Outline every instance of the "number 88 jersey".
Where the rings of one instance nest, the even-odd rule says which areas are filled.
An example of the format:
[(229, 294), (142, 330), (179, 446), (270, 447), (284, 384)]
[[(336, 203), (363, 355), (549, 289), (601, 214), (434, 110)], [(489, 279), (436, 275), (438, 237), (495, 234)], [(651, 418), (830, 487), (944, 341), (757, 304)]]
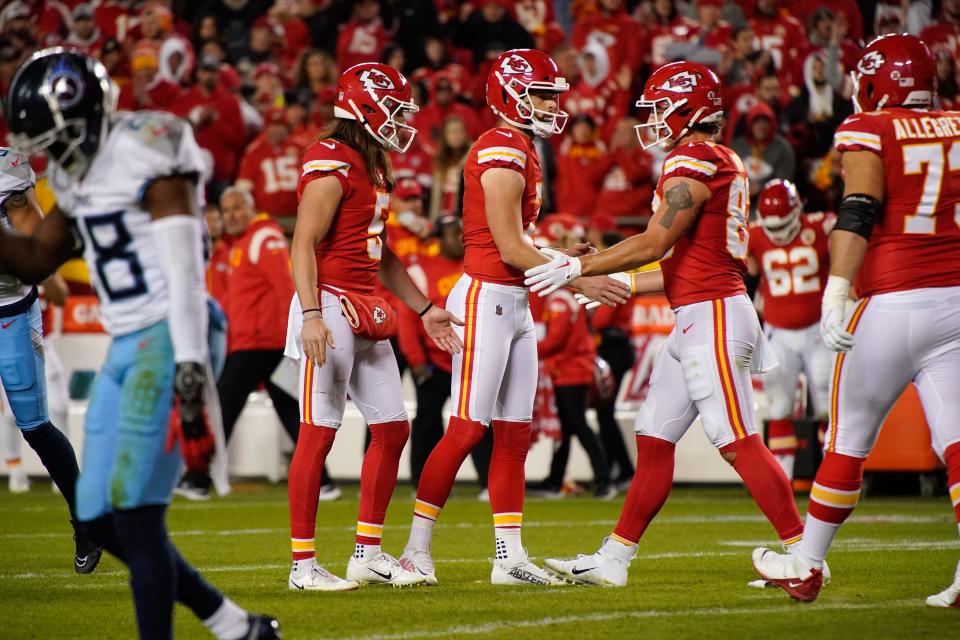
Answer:
[(866, 255), (856, 283), (859, 293), (864, 296), (911, 289), (960, 285), (960, 112), (912, 109), (898, 107), (849, 116), (838, 129), (833, 140), (839, 152), (869, 152), (878, 155), (883, 161), (885, 183), (882, 213), (873, 230)]
[[(167, 318), (169, 312), (167, 284), (151, 228), (151, 217), (140, 202), (147, 188), (156, 180), (173, 176), (193, 177), (201, 186), (209, 172), (209, 163), (195, 140), (189, 124), (169, 114), (143, 111), (135, 113), (120, 112), (111, 123), (111, 129), (104, 143), (81, 180), (76, 180), (51, 162), (48, 181), (54, 192), (58, 208), (73, 219), (84, 243), (84, 257), (90, 269), (91, 279), (99, 298), (102, 324), (110, 335), (124, 335), (149, 326)], [(183, 251), (203, 252), (199, 242), (196, 247), (184, 247)], [(203, 225), (202, 218), (196, 216), (197, 225)]]
[(697, 141), (677, 147), (666, 156), (652, 205), (655, 211), (663, 197), (664, 182), (673, 177), (685, 177), (702, 183), (711, 191), (711, 197), (702, 207), (692, 225), (660, 261), (666, 297), (673, 308), (694, 303), (725, 298), (747, 292), (742, 277), (746, 270), (748, 232), (749, 192), (746, 172), (741, 160), (733, 151), (719, 144)]
[(834, 214), (814, 213), (802, 215), (800, 229), (789, 242), (778, 244), (770, 238), (759, 223), (751, 224), (749, 232), (749, 250), (751, 258), (756, 261), (760, 271), (760, 292), (763, 299), (763, 313), (765, 322), (775, 327), (785, 329), (801, 329), (817, 323), (820, 317), (820, 300), (829, 272), (829, 233), (835, 222)]

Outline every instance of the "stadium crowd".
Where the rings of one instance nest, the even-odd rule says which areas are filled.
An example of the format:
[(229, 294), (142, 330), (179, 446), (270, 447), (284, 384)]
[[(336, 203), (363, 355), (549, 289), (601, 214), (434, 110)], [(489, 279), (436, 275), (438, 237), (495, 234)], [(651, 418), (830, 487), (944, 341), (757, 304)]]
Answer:
[[(543, 235), (556, 245), (587, 239), (602, 248), (644, 228), (665, 152), (638, 144), (634, 101), (650, 72), (678, 58), (709, 64), (723, 81), (728, 118), (721, 137), (744, 160), (753, 197), (772, 179), (787, 179), (797, 184), (808, 211), (834, 211), (841, 193), (840, 165), (831, 141), (835, 129), (851, 111), (849, 70), (871, 34), (906, 31), (921, 36), (936, 56), (939, 106), (953, 110), (960, 102), (960, 0), (883, 1), (677, 0), (152, 0), (12, 0), (0, 8), (0, 94), (5, 95), (15, 70), (36, 50), (56, 44), (76, 48), (101, 59), (119, 89), (120, 110), (166, 110), (189, 120), (212, 168), (206, 215), (213, 246), (208, 274), (209, 291), (226, 312), (228, 354), (220, 388), (228, 437), (249, 393), (264, 383), (291, 438), (297, 439), (296, 406), (268, 379), (283, 353), (286, 309), (294, 290), (287, 239), (295, 224), (301, 153), (332, 120), (338, 72), (360, 62), (380, 61), (409, 76), (419, 110), (410, 123), (420, 132), (409, 151), (391, 154), (397, 187), (391, 195), (388, 241), (433, 304), (440, 306), (461, 272), (463, 249), (459, 236), (462, 169), (474, 139), (496, 121), (485, 105), (483, 85), (491, 61), (506, 49), (534, 47), (551, 53), (571, 86), (561, 105), (571, 116), (563, 135), (535, 141), (543, 166)], [(575, 434), (590, 454), (598, 495), (609, 496), (632, 476), (633, 468), (609, 405), (599, 407), (600, 438), (586, 427), (587, 389), (595, 384), (597, 352), (609, 362), (606, 395), (614, 394), (630, 365), (630, 309), (602, 310), (589, 319), (576, 304), (554, 299), (539, 311), (541, 365), (551, 378), (565, 444)], [(402, 370), (409, 369), (417, 385), (418, 410), (413, 425), (412, 483), (443, 430), (441, 412), (450, 387), (450, 358), (427, 338), (416, 315), (399, 303), (400, 331), (395, 346)], [(568, 446), (561, 446), (543, 490), (560, 491)], [(490, 444), (473, 452), (482, 483)]]

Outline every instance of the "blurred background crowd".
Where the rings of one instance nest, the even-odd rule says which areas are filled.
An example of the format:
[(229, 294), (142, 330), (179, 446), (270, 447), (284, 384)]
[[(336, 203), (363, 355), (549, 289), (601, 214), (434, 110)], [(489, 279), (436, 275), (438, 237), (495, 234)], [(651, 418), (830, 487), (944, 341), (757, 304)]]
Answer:
[[(168, 111), (190, 120), (212, 166), (206, 218), (214, 242), (208, 282), (226, 314), (229, 353), (270, 352), (251, 369), (249, 354), (224, 375), (228, 394), (242, 396), (270, 380), (268, 373), (282, 355), (287, 307), (292, 293), (286, 241), (296, 219), (300, 154), (332, 118), (338, 72), (358, 62), (381, 61), (408, 75), (420, 110), (411, 123), (420, 131), (411, 150), (391, 157), (398, 186), (392, 195), (389, 242), (436, 304), (441, 303), (460, 271), (459, 215), (462, 167), (473, 140), (496, 121), (484, 102), (484, 85), (489, 62), (504, 50), (533, 46), (552, 54), (572, 88), (561, 100), (571, 119), (561, 137), (535, 140), (544, 170), (543, 215), (564, 214), (541, 230), (554, 244), (584, 237), (602, 247), (645, 227), (664, 152), (642, 149), (635, 135), (634, 104), (650, 71), (676, 59), (700, 61), (714, 68), (724, 84), (727, 121), (721, 137), (744, 159), (753, 196), (772, 178), (795, 181), (810, 211), (834, 209), (841, 190), (838, 156), (831, 148), (834, 129), (851, 112), (849, 71), (864, 43), (877, 34), (906, 31), (922, 37), (937, 58), (938, 107), (955, 109), (960, 98), (957, 80), (960, 51), (960, 0), (488, 0), (11, 0), (0, 7), (0, 93), (5, 94), (16, 69), (33, 51), (56, 44), (78, 48), (102, 60), (119, 89), (119, 109)], [(543, 365), (557, 387), (595, 385), (597, 348), (612, 367), (613, 391), (632, 364), (629, 311), (592, 317), (562, 313), (548, 306), (540, 312)], [(449, 386), (449, 361), (423, 337), (416, 317), (405, 313), (396, 349), (417, 383), (420, 450), (428, 452), (442, 425), (440, 414)], [(600, 485), (628, 481), (633, 467), (612, 432), (612, 407), (596, 444), (579, 424), (562, 428), (564, 435), (581, 435)], [(295, 406), (273, 399), (293, 438), (295, 434)], [(244, 405), (226, 402), (228, 432)], [(562, 340), (581, 322), (587, 340)], [(547, 483), (554, 488), (563, 477), (562, 468)], [(557, 405), (568, 402), (570, 392), (562, 392)], [(423, 464), (414, 444), (414, 466)]]

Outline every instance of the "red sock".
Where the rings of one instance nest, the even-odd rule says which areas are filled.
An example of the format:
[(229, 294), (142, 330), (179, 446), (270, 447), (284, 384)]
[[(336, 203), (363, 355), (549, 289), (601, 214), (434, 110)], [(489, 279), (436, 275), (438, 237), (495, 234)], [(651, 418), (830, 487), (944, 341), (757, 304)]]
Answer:
[(314, 540), (316, 524), (316, 517), (323, 465), (336, 435), (336, 429), (301, 422), (299, 435), (289, 472), (288, 489), (293, 559), (300, 560), (315, 557)]
[(659, 438), (639, 435), (636, 437), (637, 449), (637, 457), (636, 470), (625, 500), (618, 522), (611, 537), (624, 544), (637, 544), (647, 527), (665, 503), (672, 487), (674, 467), (675, 444)]
[(957, 524), (960, 528), (960, 442), (947, 446), (944, 457), (948, 471), (948, 476), (949, 494), (953, 507)]
[(847, 519), (857, 504), (862, 483), (864, 459), (827, 451), (819, 469), (811, 491), (808, 514), (821, 521), (839, 526)]
[(414, 515), (434, 521), (450, 494), (457, 472), (468, 454), (486, 433), (486, 428), (482, 423), (451, 416), (447, 431), (430, 454), (422, 470), (417, 492), (417, 504)]
[(409, 434), (409, 423), (405, 420), (368, 425), (371, 432), (371, 442), (364, 456), (361, 470), (360, 497), (356, 543), (360, 545), (379, 545), (386, 512), (396, 484), (399, 460)]
[(795, 503), (790, 483), (783, 470), (757, 434), (736, 441), (720, 449), (721, 454), (735, 454), (733, 466), (758, 506), (776, 530), (781, 540), (786, 544), (794, 542), (802, 536), (803, 524)]
[(492, 425), (494, 437), (488, 480), (488, 487), (491, 509), (494, 516), (495, 528), (514, 526), (519, 529), (520, 523), (512, 521), (511, 516), (500, 514), (521, 514), (523, 510), (525, 487), (525, 462), (531, 439), (531, 422), (512, 422), (493, 420)]
[(796, 455), (797, 445), (797, 441), (793, 421), (789, 419), (782, 419), (778, 420), (769, 420), (767, 434), (768, 447), (773, 455)]

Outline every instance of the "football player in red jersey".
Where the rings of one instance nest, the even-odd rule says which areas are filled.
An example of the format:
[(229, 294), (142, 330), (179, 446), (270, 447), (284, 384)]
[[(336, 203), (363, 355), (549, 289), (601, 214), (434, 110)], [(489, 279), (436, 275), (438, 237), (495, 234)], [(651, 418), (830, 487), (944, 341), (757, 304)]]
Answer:
[[(449, 294), (446, 308), (466, 322), (463, 334), (464, 350), (453, 357), (452, 408), (449, 429), (430, 455), (421, 474), (410, 538), (402, 558), (435, 585), (436, 577), (430, 550), (433, 526), (451, 490), (456, 473), (470, 451), (491, 427), (495, 435), (488, 480), (489, 501), (493, 514), (496, 547), (491, 579), (494, 584), (554, 584), (558, 581), (529, 560), (520, 540), (525, 481), (524, 462), (530, 442), (537, 367), (537, 342), (523, 275), (524, 269), (546, 262), (527, 236), (537, 218), (541, 202), (541, 170), (532, 136), (547, 138), (562, 131), (568, 115), (559, 110), (559, 94), (569, 88), (552, 58), (538, 50), (520, 49), (503, 52), (490, 66), (486, 91), (487, 103), (500, 120), (500, 125), (483, 133), (469, 152), (464, 169), (463, 238), (465, 247), (464, 274)], [(626, 299), (626, 287), (605, 278), (580, 280), (577, 285), (611, 302)]]
[(723, 117), (722, 88), (715, 74), (701, 63), (679, 62), (665, 65), (651, 75), (636, 106), (651, 111), (647, 122), (636, 126), (644, 147), (660, 144), (668, 151), (653, 201), (654, 215), (645, 231), (598, 253), (573, 258), (550, 251), (551, 263), (525, 272), (532, 291), (545, 295), (578, 277), (630, 270), (660, 260), (661, 270), (633, 274), (631, 281), (636, 292), (664, 291), (676, 314), (676, 324), (653, 368), (649, 396), (636, 420), (637, 468), (617, 525), (597, 553), (572, 560), (546, 560), (547, 566), (566, 578), (586, 584), (625, 586), (628, 568), (642, 534), (667, 499), (673, 480), (675, 446), (699, 414), (706, 435), (739, 475), (785, 545), (796, 544), (804, 529), (786, 476), (758, 435), (753, 412), (751, 373), (769, 371), (776, 364), (744, 285), (747, 249), (748, 184), (744, 166), (734, 151), (713, 142)]
[(760, 191), (757, 209), (759, 220), (749, 228), (748, 272), (753, 276), (759, 276), (766, 335), (780, 365), (762, 377), (768, 402), (768, 446), (788, 477), (792, 478), (797, 442), (792, 420), (799, 374), (804, 373), (813, 401), (813, 414), (817, 420), (824, 420), (827, 415), (832, 354), (824, 345), (819, 333), (820, 299), (829, 269), (828, 234), (835, 221), (834, 214), (816, 213), (804, 215), (796, 187), (789, 181), (773, 180)]
[[(820, 326), (825, 344), (837, 353), (831, 382), (830, 423), (824, 457), (811, 492), (803, 542), (786, 556), (759, 547), (753, 553), (753, 564), (762, 577), (783, 587), (793, 598), (812, 602), (820, 593), (823, 561), (839, 529), (858, 503), (862, 483), (863, 463), (875, 443), (882, 420), (910, 382), (915, 383), (931, 433), (932, 447), (946, 464), (954, 512), (960, 526), (960, 256), (960, 113), (930, 109), (935, 87), (935, 63), (925, 43), (905, 34), (878, 37), (866, 47), (853, 73), (855, 114), (843, 121), (833, 138), (845, 172), (844, 195), (830, 239), (830, 273), (823, 295)], [(960, 607), (960, 565), (952, 586), (926, 600), (930, 606)], [(850, 290), (854, 281), (861, 298), (854, 310), (848, 311)]]
[[(290, 589), (332, 591), (354, 589), (359, 583), (418, 584), (425, 579), (380, 550), (385, 514), (395, 486), (399, 459), (409, 432), (398, 367), (386, 328), (397, 325), (394, 312), (383, 299), (373, 296), (377, 276), (402, 302), (420, 314), (427, 334), (448, 353), (459, 351), (461, 344), (450, 324), (458, 321), (448, 312), (433, 306), (410, 279), (398, 258), (384, 241), (390, 191), (393, 186), (386, 150), (406, 151), (416, 131), (404, 122), (404, 112), (416, 110), (407, 81), (398, 71), (379, 63), (363, 63), (345, 70), (339, 78), (334, 122), (322, 137), (304, 151), (298, 188), (299, 209), (292, 247), (293, 274), (297, 292), (291, 304), (286, 353), (300, 361), (300, 433), (290, 470), (289, 493), (293, 563), (288, 582)], [(373, 434), (361, 470), (360, 504), (355, 549), (347, 568), (347, 581), (332, 575), (315, 562), (314, 535), (322, 465), (341, 423), (348, 392)]]

